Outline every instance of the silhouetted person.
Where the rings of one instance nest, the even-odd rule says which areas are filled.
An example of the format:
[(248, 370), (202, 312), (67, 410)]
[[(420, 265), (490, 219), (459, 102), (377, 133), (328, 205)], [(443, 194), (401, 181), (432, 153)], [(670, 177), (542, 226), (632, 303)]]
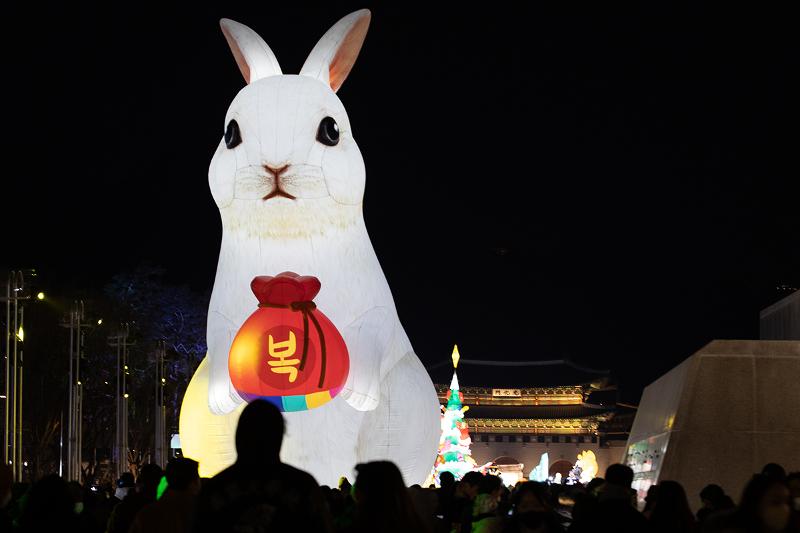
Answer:
[(654, 503), (649, 518), (650, 528), (653, 533), (666, 533), (673, 532), (690, 533), (696, 530), (696, 521), (691, 511), (685, 491), (681, 485), (674, 481), (667, 480), (658, 483), (657, 497)]
[(448, 471), (442, 471), (439, 476), (440, 487), (436, 492), (438, 503), (436, 513), (438, 522), (437, 526), (437, 530), (443, 530), (449, 533), (449, 524), (445, 524), (445, 516), (452, 503), (455, 493), (456, 481), (454, 475)]
[(787, 487), (789, 488), (792, 507), (793, 509), (793, 514), (790, 523), (790, 527), (794, 527), (794, 531), (800, 531), (800, 472), (793, 472), (788, 474), (786, 480)]
[(440, 521), (437, 518), (439, 500), (437, 492), (437, 489), (423, 488), (419, 484), (415, 484), (407, 489), (409, 496), (418, 515), (425, 523), (429, 531), (436, 531), (440, 525)]
[(455, 485), (455, 477), (451, 472), (447, 471), (442, 471), (439, 477), (440, 488), (446, 491), (450, 491), (454, 489)]
[(551, 506), (547, 486), (538, 482), (527, 482), (517, 486), (512, 497), (512, 512), (511, 517), (502, 529), (502, 533), (557, 533), (563, 531), (559, 518)]
[(477, 496), (480, 483), (484, 476), (478, 472), (467, 472), (460, 481), (456, 483), (453, 496), (448, 507), (444, 509), (443, 520), (446, 526), (446, 531), (454, 530), (458, 533), (470, 533), (471, 529), (473, 502)]
[(572, 521), (580, 520), (585, 513), (594, 508), (597, 500), (597, 491), (606, 481), (601, 477), (595, 477), (586, 485), (582, 491), (578, 491), (574, 497), (574, 504), (572, 510)]
[(651, 485), (648, 489), (645, 499), (645, 506), (642, 512), (643, 515), (649, 519), (652, 513), (654, 507), (656, 503), (658, 497), (658, 493), (659, 485)]
[(12, 473), (11, 469), (8, 465), (0, 463), (0, 531), (11, 531), (12, 520), (9, 513), (9, 509), (12, 499)]
[(709, 484), (700, 491), (700, 498), (703, 506), (697, 512), (697, 523), (702, 526), (709, 516), (724, 511), (729, 511), (735, 507), (731, 498), (725, 494), (723, 489), (719, 485), (713, 484)]
[(146, 464), (140, 470), (136, 485), (136, 490), (128, 493), (122, 501), (114, 507), (108, 522), (107, 533), (128, 533), (137, 513), (147, 505), (156, 501), (156, 495), (163, 473), (162, 469), (156, 464)]
[(762, 469), (761, 475), (781, 481), (785, 481), (786, 477), (786, 472), (784, 468), (780, 465), (776, 463), (767, 463)]
[(279, 457), (284, 431), (284, 420), (279, 410), (272, 404), (263, 400), (255, 400), (245, 407), (239, 419), (235, 438), (237, 453), (237, 461), (205, 484), (198, 498), (194, 526), (196, 532), (220, 533), (238, 531), (281, 532), (331, 532), (330, 517), (320, 488), (311, 475), (281, 462)]
[(605, 472), (605, 482), (596, 490), (597, 498), (571, 525), (569, 532), (593, 532), (598, 531), (631, 532), (639, 532), (646, 531), (648, 527), (647, 520), (636, 508), (635, 492), (631, 488), (633, 477), (633, 472), (631, 468), (622, 464), (611, 464)]
[(346, 476), (342, 476), (339, 480), (338, 488), (342, 493), (347, 494), (351, 494), (352, 486)]
[(353, 532), (358, 533), (402, 533), (411, 532), (430, 533), (430, 529), (417, 513), (407, 490), (400, 471), (394, 463), (387, 461), (375, 461), (356, 465), (357, 476), (353, 486), (353, 493), (356, 504), (356, 512)]
[(797, 531), (789, 528), (791, 513), (789, 489), (783, 480), (763, 474), (756, 474), (750, 481), (744, 489), (739, 506), (734, 512), (717, 517), (710, 516), (703, 531), (723, 531), (727, 533), (774, 532)]
[(185, 458), (176, 458), (169, 461), (165, 471), (167, 489), (159, 500), (144, 507), (136, 516), (130, 529), (130, 533), (184, 533), (191, 531), (191, 522), (195, 509), (195, 499), (200, 490), (200, 483), (197, 461)]
[(77, 531), (78, 524), (73, 497), (66, 481), (57, 475), (53, 474), (42, 478), (33, 485), (24, 500), (19, 519), (19, 530), (23, 532), (70, 532)]
[(112, 507), (124, 500), (127, 495), (135, 491), (135, 480), (133, 474), (129, 472), (124, 472), (117, 481), (114, 494), (111, 499)]
[(502, 517), (499, 516), (498, 509), (500, 501), (504, 488), (501, 478), (493, 475), (485, 475), (480, 482), (477, 495), (473, 504), (472, 526), (471, 531), (474, 533), (492, 533), (499, 532), (502, 525)]

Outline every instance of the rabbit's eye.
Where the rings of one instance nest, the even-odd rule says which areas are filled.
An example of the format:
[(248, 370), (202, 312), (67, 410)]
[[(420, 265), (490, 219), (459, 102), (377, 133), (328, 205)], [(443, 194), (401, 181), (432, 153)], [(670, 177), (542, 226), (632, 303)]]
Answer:
[(317, 134), (317, 141), (328, 146), (334, 146), (338, 144), (340, 136), (338, 125), (332, 117), (325, 117), (320, 123)]
[(235, 120), (231, 120), (228, 124), (225, 132), (224, 137), (225, 142), (228, 149), (231, 149), (239, 145), (242, 141), (240, 132), (238, 124)]

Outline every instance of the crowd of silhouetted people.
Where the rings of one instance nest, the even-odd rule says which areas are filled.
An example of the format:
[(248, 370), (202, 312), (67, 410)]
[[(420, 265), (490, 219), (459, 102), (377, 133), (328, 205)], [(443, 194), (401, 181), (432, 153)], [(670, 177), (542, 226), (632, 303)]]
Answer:
[(694, 497), (703, 503), (697, 514), (692, 512), (686, 490), (676, 481), (661, 481), (649, 489), (641, 512), (632, 486), (634, 473), (627, 465), (615, 464), (585, 486), (525, 482), (508, 489), (499, 477), (471, 471), (458, 481), (447, 471), (440, 475), (440, 487), (405, 486), (400, 470), (389, 460), (357, 464), (353, 484), (343, 477), (338, 487), (319, 486), (311, 475), (279, 461), (284, 425), (282, 414), (270, 403), (255, 400), (242, 411), (236, 434), (237, 462), (211, 479), (200, 480), (197, 462), (186, 458), (173, 458), (164, 469), (152, 464), (141, 467), (136, 480), (127, 472), (118, 479), (113, 493), (69, 482), (54, 474), (41, 478), (29, 487), (20, 484), (12, 485), (10, 468), (0, 465), (0, 531), (34, 532), (139, 533), (309, 532), (338, 533), (482, 533), (629, 532), (729, 533), (800, 532), (800, 473), (787, 474), (778, 464), (769, 464), (749, 481), (737, 502), (720, 487), (711, 483)]

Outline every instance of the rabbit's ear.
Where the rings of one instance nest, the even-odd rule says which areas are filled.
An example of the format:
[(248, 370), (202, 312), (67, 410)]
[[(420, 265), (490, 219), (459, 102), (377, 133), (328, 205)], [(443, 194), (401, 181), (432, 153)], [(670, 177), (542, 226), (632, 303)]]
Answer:
[(303, 65), (300, 74), (316, 78), (330, 86), (334, 92), (338, 90), (348, 75), (354, 64), (365, 38), (371, 17), (370, 10), (362, 9), (346, 16), (329, 29), (316, 45)]
[(235, 58), (241, 72), (248, 84), (265, 77), (282, 74), (282, 72), (275, 56), (269, 47), (258, 34), (248, 27), (232, 20), (223, 18), (219, 21), (221, 28)]

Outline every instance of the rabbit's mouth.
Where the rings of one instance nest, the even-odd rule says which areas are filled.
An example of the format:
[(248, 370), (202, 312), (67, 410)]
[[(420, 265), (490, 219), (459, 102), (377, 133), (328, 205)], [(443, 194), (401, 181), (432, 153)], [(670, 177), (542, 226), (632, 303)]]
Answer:
[(292, 200), (296, 200), (296, 197), (286, 192), (276, 185), (272, 192), (263, 197), (264, 202), (265, 201), (278, 197), (283, 197)]

